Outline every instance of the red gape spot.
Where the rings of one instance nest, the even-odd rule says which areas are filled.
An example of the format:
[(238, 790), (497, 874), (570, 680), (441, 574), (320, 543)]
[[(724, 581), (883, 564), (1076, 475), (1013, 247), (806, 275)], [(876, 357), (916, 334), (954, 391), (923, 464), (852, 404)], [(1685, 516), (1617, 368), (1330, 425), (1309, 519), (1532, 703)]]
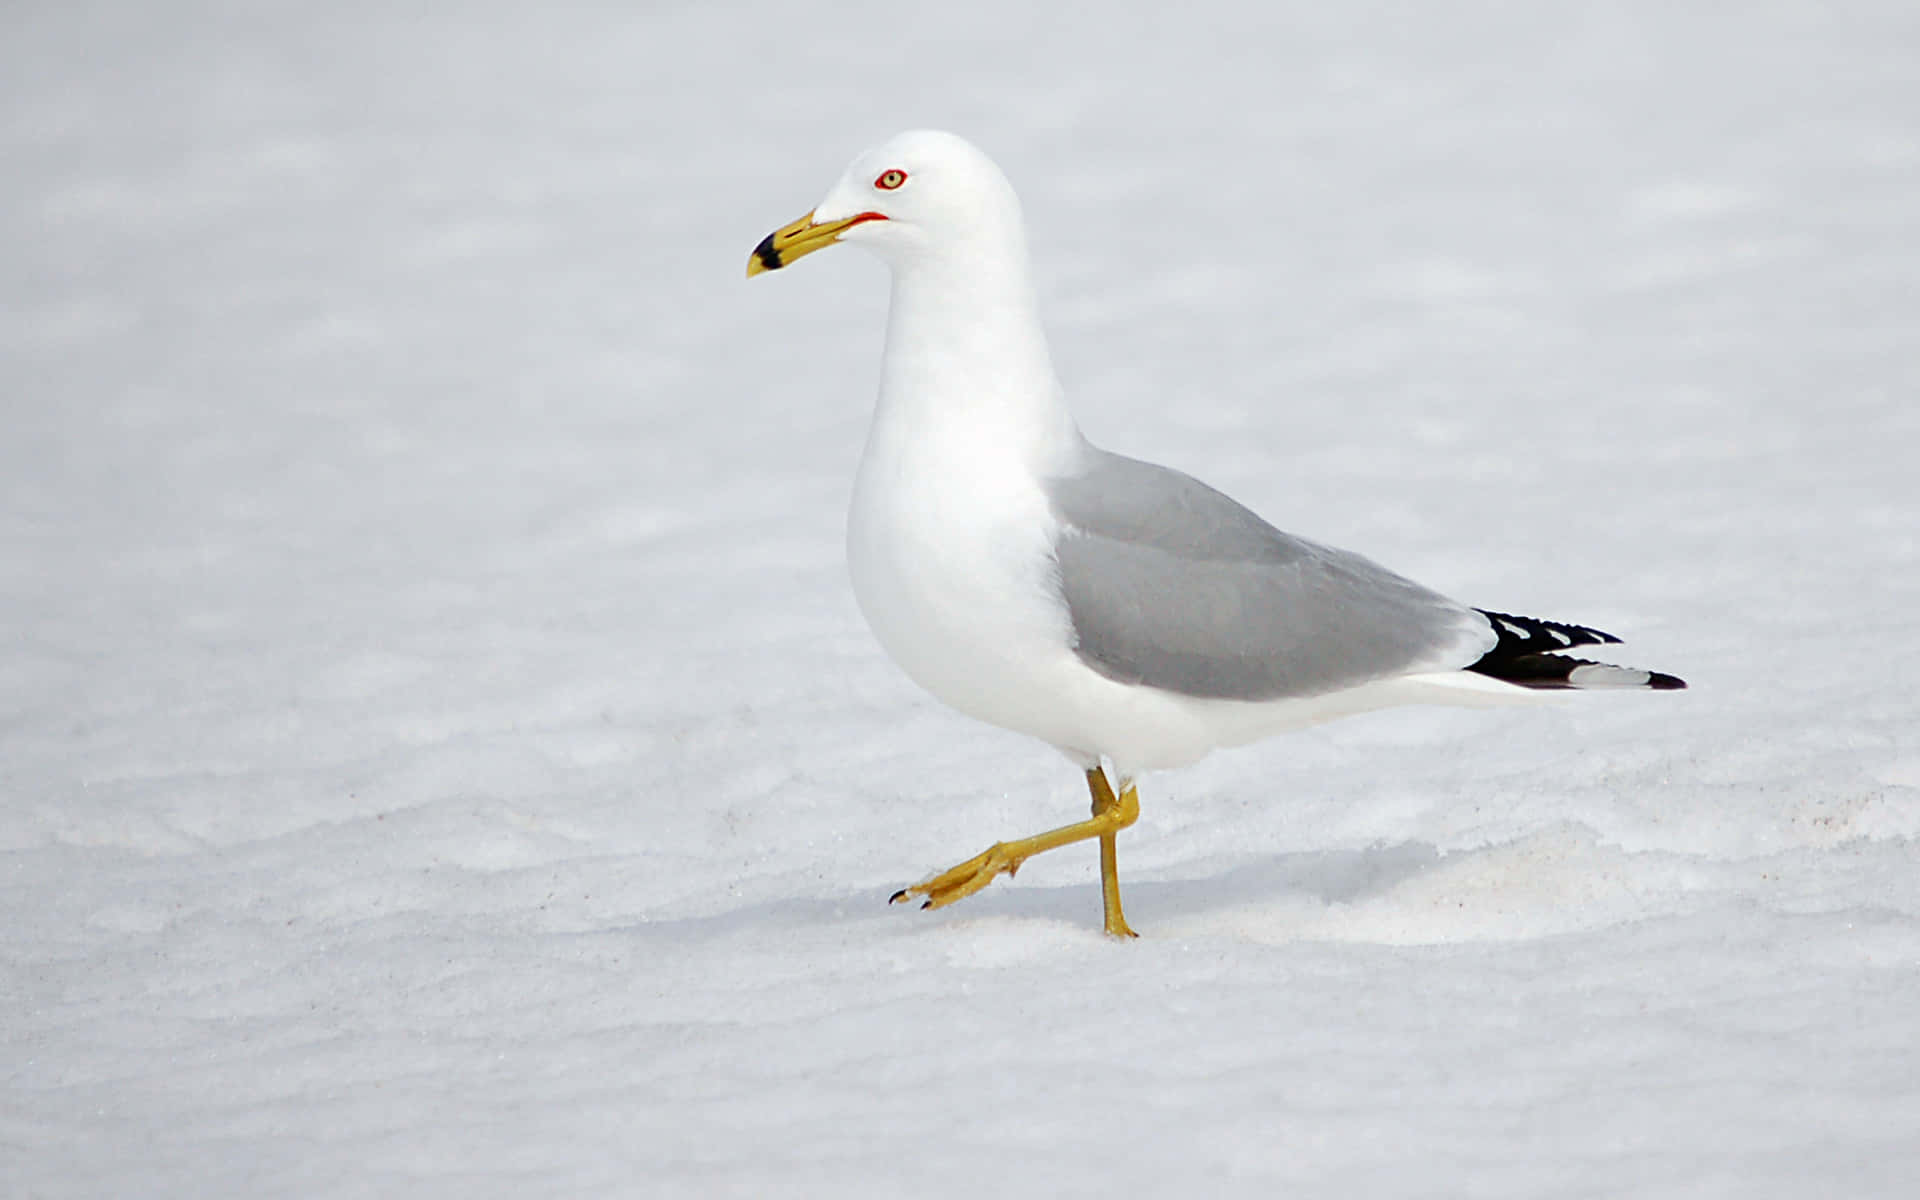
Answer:
[(889, 169), (876, 178), (873, 185), (878, 190), (893, 190), (898, 188), (906, 182), (908, 176), (904, 171), (897, 169)]

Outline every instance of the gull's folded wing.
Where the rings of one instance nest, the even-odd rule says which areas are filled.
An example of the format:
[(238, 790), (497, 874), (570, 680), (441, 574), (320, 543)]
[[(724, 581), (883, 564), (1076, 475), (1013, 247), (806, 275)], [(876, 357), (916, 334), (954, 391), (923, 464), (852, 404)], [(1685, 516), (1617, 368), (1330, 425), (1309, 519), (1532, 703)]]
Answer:
[(1464, 668), (1496, 645), (1489, 619), (1362, 557), (1285, 534), (1230, 498), (1182, 473), (1091, 448), (1083, 471), (1048, 481), (1049, 496), (1062, 525), (1055, 547), (1061, 592), (1070, 613), (1080, 659), (1110, 678), (1200, 697), (1255, 701), (1316, 695), (1391, 676)]

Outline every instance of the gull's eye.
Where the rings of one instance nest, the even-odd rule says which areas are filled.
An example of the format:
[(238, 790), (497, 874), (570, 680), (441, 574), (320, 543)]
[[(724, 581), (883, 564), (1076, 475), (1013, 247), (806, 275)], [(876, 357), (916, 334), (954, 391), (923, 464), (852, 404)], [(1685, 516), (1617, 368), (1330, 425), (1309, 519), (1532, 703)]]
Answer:
[(894, 190), (903, 185), (907, 179), (907, 175), (904, 171), (897, 169), (889, 169), (876, 178), (873, 185), (876, 189), (885, 190)]

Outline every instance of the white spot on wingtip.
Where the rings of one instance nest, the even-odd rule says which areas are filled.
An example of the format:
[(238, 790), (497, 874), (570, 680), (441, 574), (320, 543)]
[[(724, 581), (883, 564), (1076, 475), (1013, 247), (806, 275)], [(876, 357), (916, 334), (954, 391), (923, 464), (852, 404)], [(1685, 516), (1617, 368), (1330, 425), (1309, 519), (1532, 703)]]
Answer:
[(1568, 674), (1568, 683), (1576, 687), (1593, 688), (1616, 687), (1645, 687), (1651, 682), (1651, 673), (1645, 670), (1626, 668), (1603, 664), (1590, 664), (1577, 667)]

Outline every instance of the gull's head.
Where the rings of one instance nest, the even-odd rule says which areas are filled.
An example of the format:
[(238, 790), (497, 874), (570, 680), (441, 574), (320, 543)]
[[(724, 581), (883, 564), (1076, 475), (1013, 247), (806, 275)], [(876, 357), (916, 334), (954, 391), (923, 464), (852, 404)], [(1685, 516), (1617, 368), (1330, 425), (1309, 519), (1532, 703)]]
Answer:
[(813, 211), (764, 238), (750, 257), (747, 276), (778, 269), (839, 241), (867, 247), (897, 268), (932, 256), (979, 251), (983, 247), (1024, 250), (1018, 199), (998, 167), (980, 150), (956, 135), (935, 130), (902, 133), (858, 155)]

